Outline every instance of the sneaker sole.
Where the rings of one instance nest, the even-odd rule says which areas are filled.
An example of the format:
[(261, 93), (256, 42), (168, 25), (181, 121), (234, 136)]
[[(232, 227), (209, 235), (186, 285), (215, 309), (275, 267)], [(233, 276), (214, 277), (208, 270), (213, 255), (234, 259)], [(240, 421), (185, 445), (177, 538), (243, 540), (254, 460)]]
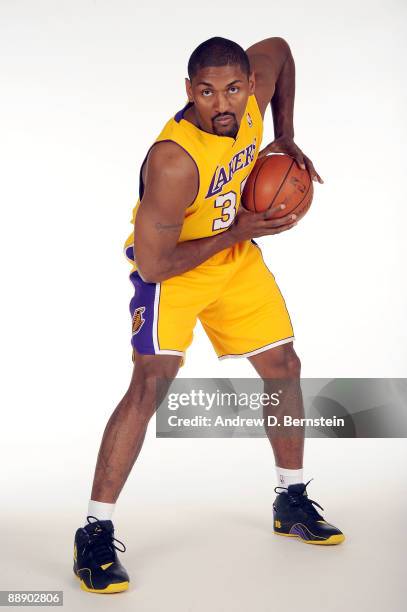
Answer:
[(104, 589), (95, 589), (89, 588), (81, 578), (74, 572), (74, 574), (79, 581), (80, 581), (80, 585), (81, 589), (87, 592), (103, 594), (110, 594), (119, 592), (123, 592), (129, 588), (129, 581), (125, 581), (120, 583), (113, 583), (109, 585)]
[(341, 543), (345, 540), (345, 536), (342, 534), (333, 535), (325, 540), (306, 540), (302, 538), (296, 534), (288, 534), (274, 531), (275, 535), (283, 536), (287, 537), (296, 538), (307, 544), (322, 545), (336, 545)]

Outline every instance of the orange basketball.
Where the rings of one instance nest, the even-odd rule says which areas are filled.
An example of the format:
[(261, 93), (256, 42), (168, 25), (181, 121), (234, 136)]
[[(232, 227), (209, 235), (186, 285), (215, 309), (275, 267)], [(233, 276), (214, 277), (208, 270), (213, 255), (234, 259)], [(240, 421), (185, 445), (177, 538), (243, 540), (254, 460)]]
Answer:
[(297, 216), (297, 221), (304, 216), (311, 204), (313, 196), (313, 184), (309, 172), (300, 168), (292, 157), (284, 154), (273, 154), (258, 159), (246, 182), (242, 195), (242, 202), (245, 208), (254, 212), (260, 212), (285, 203), (285, 208), (275, 214), (275, 218), (279, 218), (294, 212)]

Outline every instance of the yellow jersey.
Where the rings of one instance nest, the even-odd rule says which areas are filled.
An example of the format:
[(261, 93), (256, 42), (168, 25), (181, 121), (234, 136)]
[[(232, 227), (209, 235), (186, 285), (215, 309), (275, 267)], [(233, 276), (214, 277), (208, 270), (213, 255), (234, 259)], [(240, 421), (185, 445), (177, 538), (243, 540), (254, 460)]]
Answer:
[[(179, 242), (207, 237), (223, 232), (232, 224), (240, 205), (241, 195), (246, 181), (257, 159), (263, 134), (263, 121), (255, 96), (250, 94), (236, 137), (221, 136), (203, 131), (184, 118), (184, 113), (193, 103), (188, 103), (168, 121), (153, 144), (162, 141), (173, 141), (182, 147), (195, 162), (199, 177), (199, 186), (196, 198), (185, 210), (185, 217), (179, 240)], [(132, 266), (132, 272), (137, 269), (133, 253), (134, 227), (124, 244), (124, 254)], [(140, 169), (139, 198), (133, 210), (131, 223), (134, 224), (144, 189), (141, 171), (149, 153), (151, 146)]]

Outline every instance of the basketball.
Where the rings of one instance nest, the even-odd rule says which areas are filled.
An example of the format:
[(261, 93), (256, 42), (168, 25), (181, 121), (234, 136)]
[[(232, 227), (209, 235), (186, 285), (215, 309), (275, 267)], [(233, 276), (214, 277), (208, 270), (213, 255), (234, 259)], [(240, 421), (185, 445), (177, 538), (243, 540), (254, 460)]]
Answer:
[(274, 217), (279, 218), (294, 212), (297, 216), (297, 221), (305, 215), (311, 204), (313, 196), (313, 184), (308, 170), (300, 168), (292, 157), (284, 154), (273, 154), (258, 159), (245, 184), (242, 195), (242, 202), (245, 208), (254, 212), (260, 212), (285, 203), (285, 208), (275, 213)]

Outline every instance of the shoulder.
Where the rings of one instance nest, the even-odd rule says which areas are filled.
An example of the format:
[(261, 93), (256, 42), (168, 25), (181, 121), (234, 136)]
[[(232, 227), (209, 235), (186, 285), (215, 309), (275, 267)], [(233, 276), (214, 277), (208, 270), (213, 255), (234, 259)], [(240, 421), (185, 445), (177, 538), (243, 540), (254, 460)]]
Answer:
[(270, 37), (272, 38), (268, 39), (272, 48), (277, 51), (283, 55), (285, 55), (289, 52), (290, 48), (288, 43), (284, 38), (280, 37)]
[(170, 140), (162, 140), (154, 143), (147, 154), (146, 162), (143, 168), (143, 181), (147, 183), (153, 181), (165, 182), (169, 185), (172, 183), (184, 183), (197, 185), (199, 178), (199, 174), (197, 166), (190, 154), (180, 145), (174, 141)]
[(193, 175), (196, 170), (196, 166), (195, 162), (189, 153), (180, 145), (176, 142), (171, 140), (163, 140), (153, 144), (148, 154), (147, 159), (148, 168), (164, 170), (173, 172), (179, 174)]
[(189, 203), (195, 199), (199, 188), (199, 175), (196, 163), (185, 149), (174, 141), (164, 140), (153, 144), (148, 153), (143, 174), (147, 194), (153, 194), (171, 202), (174, 197), (181, 202), (187, 201)]
[(274, 66), (277, 70), (286, 59), (290, 53), (290, 48), (288, 43), (283, 37), (270, 37), (251, 45), (246, 51), (249, 58), (252, 70), (261, 70), (264, 64), (268, 66)]

